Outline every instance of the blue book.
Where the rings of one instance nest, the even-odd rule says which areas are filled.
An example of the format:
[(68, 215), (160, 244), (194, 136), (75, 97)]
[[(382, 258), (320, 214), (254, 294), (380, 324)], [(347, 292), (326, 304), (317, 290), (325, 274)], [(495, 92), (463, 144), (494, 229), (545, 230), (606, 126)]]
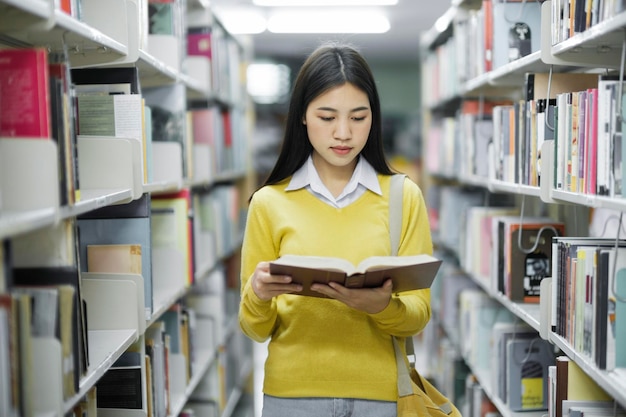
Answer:
[(549, 366), (555, 365), (555, 357), (550, 343), (538, 337), (523, 339), (512, 339), (507, 342), (507, 352), (506, 365), (508, 369), (507, 376), (507, 402), (511, 411), (519, 411), (542, 410), (548, 408), (548, 370)]
[(150, 210), (151, 200), (149, 194), (144, 194), (141, 198), (127, 204), (105, 207), (88, 213), (79, 217), (77, 221), (79, 234), (79, 251), (81, 271), (87, 273), (87, 246), (99, 244), (141, 244), (142, 270), (142, 275), (144, 283), (144, 290), (146, 313), (146, 319), (149, 320), (152, 315), (153, 307), (152, 266), (152, 246)]

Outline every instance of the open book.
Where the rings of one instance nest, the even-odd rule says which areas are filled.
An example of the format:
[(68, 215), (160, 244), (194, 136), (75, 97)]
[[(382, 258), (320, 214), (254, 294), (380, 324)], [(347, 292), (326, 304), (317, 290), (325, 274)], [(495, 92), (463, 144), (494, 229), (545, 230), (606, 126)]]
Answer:
[(270, 273), (274, 275), (290, 275), (295, 283), (303, 284), (303, 291), (294, 294), (322, 297), (326, 296), (309, 289), (313, 283), (322, 283), (337, 282), (349, 288), (372, 288), (381, 286), (389, 277), (393, 280), (393, 292), (399, 292), (411, 290), (429, 288), (434, 280), (442, 261), (426, 254), (410, 256), (376, 256), (367, 258), (355, 266), (350, 262), (341, 258), (294, 255), (285, 255), (274, 261), (270, 262)]

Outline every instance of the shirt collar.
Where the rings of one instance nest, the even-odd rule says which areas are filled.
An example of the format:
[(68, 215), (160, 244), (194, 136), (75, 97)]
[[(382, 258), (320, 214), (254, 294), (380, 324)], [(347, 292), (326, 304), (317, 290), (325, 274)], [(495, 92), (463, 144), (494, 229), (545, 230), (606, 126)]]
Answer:
[[(349, 193), (355, 189), (359, 184), (377, 194), (382, 195), (382, 191), (378, 179), (377, 174), (373, 167), (363, 158), (359, 157), (357, 164), (353, 173), (352, 177), (346, 186), (342, 195)], [(319, 176), (312, 161), (312, 157), (310, 155), (307, 160), (293, 175), (288, 185), (285, 190), (290, 191), (299, 189), (309, 187), (318, 192), (322, 189), (326, 189)]]

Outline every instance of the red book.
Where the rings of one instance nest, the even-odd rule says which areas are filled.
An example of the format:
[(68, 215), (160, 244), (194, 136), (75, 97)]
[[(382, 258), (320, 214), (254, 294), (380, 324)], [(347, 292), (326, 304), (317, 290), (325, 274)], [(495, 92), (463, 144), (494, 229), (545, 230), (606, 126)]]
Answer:
[(51, 132), (48, 59), (47, 52), (44, 48), (25, 48), (23, 49), (10, 49), (0, 50), (0, 136), (7, 137), (21, 137), (50, 138)]
[(483, 0), (482, 5), (483, 10), (484, 14), (484, 55), (485, 71), (490, 72), (493, 68), (493, 15), (492, 4), (491, 0)]

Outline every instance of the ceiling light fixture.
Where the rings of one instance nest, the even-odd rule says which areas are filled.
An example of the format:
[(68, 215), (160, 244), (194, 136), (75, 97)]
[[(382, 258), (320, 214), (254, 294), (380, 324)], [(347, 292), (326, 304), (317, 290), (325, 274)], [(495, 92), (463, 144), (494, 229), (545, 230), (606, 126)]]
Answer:
[(219, 9), (217, 11), (220, 18), (227, 31), (232, 34), (259, 34), (263, 32), (267, 29), (267, 21), (264, 16), (260, 13), (250, 9)]
[(390, 6), (398, 4), (398, 0), (253, 0), (253, 3), (258, 6), (284, 7), (299, 6)]
[(350, 11), (318, 12), (309, 10), (305, 12), (291, 11), (278, 12), (269, 17), (267, 27), (270, 32), (277, 33), (386, 33), (390, 28), (390, 24), (388, 19), (381, 13), (372, 11)]

